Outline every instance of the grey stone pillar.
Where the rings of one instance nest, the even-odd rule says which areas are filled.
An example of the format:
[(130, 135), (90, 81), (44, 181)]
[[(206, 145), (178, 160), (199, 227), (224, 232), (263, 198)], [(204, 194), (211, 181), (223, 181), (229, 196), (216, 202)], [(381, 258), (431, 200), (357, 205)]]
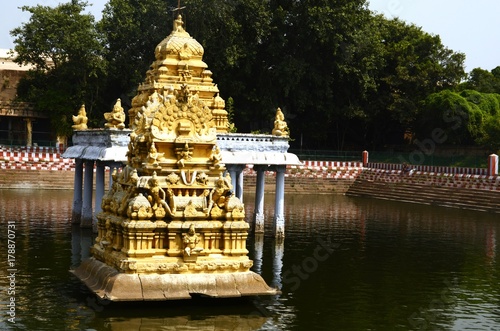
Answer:
[(74, 194), (72, 212), (72, 223), (79, 224), (81, 220), (82, 208), (82, 197), (83, 175), (83, 160), (78, 158), (75, 161), (74, 187)]
[(104, 189), (105, 183), (104, 185), (105, 175), (104, 177), (105, 171), (105, 165), (102, 161), (97, 161), (96, 164), (97, 164), (96, 169), (96, 180), (95, 209), (95, 214), (96, 214), (102, 211), (101, 207), (102, 199), (104, 195)]
[(233, 188), (236, 198), (237, 196), (243, 203), (243, 169), (247, 166), (245, 165), (238, 165), (233, 164), (229, 165), (226, 165), (227, 170), (230, 174)]
[(268, 166), (254, 166), (254, 170), (257, 172), (256, 185), (255, 199), (254, 220), (254, 229), (255, 233), (264, 233), (265, 226), (264, 211), (264, 206), (265, 184), (265, 172)]
[(275, 212), (273, 226), (273, 230), (275, 238), (279, 239), (284, 238), (285, 234), (284, 204), (284, 183), (286, 167), (287, 166), (282, 165), (274, 167), (276, 174), (275, 204)]
[(85, 160), (84, 185), (83, 201), (82, 212), (82, 216), (80, 226), (84, 228), (91, 228), (93, 219), (93, 210), (92, 206), (93, 202), (92, 200), (93, 192), (93, 183), (94, 161), (92, 160)]
[(231, 183), (233, 187), (234, 190), (236, 186), (236, 173), (235, 166), (233, 165), (226, 165), (226, 168), (230, 175), (231, 179)]
[(239, 198), (242, 203), (243, 201), (243, 185), (244, 187), (243, 180), (243, 170), (245, 167), (245, 165), (242, 165), (237, 172), (237, 182), (235, 190), (235, 196)]

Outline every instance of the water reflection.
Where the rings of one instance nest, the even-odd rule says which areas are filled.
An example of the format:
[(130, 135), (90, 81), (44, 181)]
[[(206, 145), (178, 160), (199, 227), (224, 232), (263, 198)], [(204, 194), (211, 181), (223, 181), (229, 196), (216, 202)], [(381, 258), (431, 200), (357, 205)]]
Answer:
[[(18, 272), (16, 279), (16, 329), (21, 330), (244, 330), (384, 330), (434, 329), (455, 330), (495, 329), (500, 322), (500, 268), (498, 263), (497, 244), (499, 230), (498, 215), (337, 196), (306, 196), (292, 195), (286, 197), (286, 239), (278, 243), (271, 237), (273, 209), (270, 205), (265, 207), (266, 235), (249, 235), (248, 246), (254, 265), (252, 269), (273, 285), (281, 288), (282, 294), (278, 296), (240, 300), (195, 300), (184, 302), (116, 304), (98, 300), (67, 271), (88, 256), (93, 234), (71, 225), (71, 192), (51, 191), (0, 190), (1, 262), (7, 261), (6, 225), (10, 220), (16, 223), (16, 260)], [(0, 267), (0, 300), (3, 306), (10, 300), (5, 289), (8, 285), (6, 267)], [(253, 208), (252, 195), (244, 198), (250, 220)], [(0, 329), (14, 326), (3, 320)]]
[(220, 301), (216, 300), (207, 305), (207, 301), (197, 300), (186, 302), (164, 303), (160, 302), (152, 303), (141, 303), (141, 309), (137, 309), (137, 305), (123, 304), (113, 304), (108, 306), (96, 315), (94, 321), (98, 322), (95, 326), (97, 330), (102, 324), (109, 330), (117, 331), (144, 330), (229, 330), (248, 331), (261, 329), (268, 319), (257, 311), (249, 300), (229, 300)]

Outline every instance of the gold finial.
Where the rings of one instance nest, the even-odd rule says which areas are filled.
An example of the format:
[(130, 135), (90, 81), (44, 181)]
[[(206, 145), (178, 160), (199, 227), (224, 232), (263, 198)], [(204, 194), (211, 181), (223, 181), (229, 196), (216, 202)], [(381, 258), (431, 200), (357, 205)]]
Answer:
[(173, 28), (174, 31), (182, 31), (184, 30), (183, 27), (184, 22), (182, 21), (182, 17), (180, 13), (182, 9), (183, 9), (187, 8), (185, 6), (181, 7), (180, 0), (178, 0), (178, 3), (177, 8), (172, 9), (171, 11), (175, 14), (177, 11), (177, 19), (174, 19), (174, 23)]

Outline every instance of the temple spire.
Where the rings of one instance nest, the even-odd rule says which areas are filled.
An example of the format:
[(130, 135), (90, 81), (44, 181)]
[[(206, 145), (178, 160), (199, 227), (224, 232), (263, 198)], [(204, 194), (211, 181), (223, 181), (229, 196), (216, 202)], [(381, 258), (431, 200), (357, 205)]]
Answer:
[[(180, 13), (182, 9), (183, 9), (187, 8), (185, 6), (181, 7), (181, 5), (180, 0), (178, 0), (178, 3), (177, 8), (175, 8), (171, 10), (174, 14), (174, 20), (173, 27), (173, 31), (181, 31), (185, 30), (183, 28), (184, 22), (182, 21), (182, 17)], [(176, 18), (175, 13), (177, 13), (177, 17)]]

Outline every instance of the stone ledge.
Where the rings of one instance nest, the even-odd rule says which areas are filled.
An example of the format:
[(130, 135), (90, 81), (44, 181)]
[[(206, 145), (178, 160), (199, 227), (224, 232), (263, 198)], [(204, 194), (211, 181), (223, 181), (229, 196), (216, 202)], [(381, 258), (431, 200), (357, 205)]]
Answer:
[(71, 272), (79, 279), (93, 292), (102, 299), (113, 301), (157, 301), (189, 299), (194, 295), (216, 298), (224, 298), (266, 295), (276, 295), (282, 293), (277, 289), (271, 288), (265, 282), (261, 276), (251, 271), (245, 272), (213, 274), (129, 274), (121, 273), (107, 265), (93, 258), (88, 258), (80, 266)]

